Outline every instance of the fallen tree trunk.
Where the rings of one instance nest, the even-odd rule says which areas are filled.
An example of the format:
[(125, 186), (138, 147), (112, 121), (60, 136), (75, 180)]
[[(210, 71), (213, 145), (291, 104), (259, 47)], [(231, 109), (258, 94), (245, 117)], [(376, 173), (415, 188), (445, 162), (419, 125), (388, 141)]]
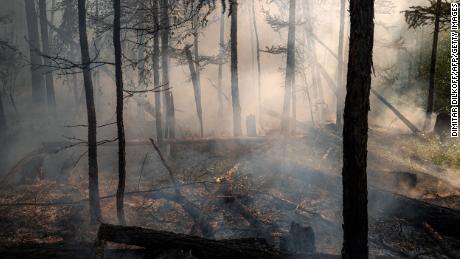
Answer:
[(400, 112), (389, 102), (382, 96), (378, 93), (375, 90), (371, 89), (371, 92), (383, 103), (403, 122), (415, 135), (421, 131), (414, 125)]
[(277, 250), (263, 239), (252, 238), (215, 240), (194, 236), (163, 231), (158, 231), (139, 227), (125, 226), (120, 226), (105, 224), (101, 224), (98, 231), (97, 242), (97, 246), (100, 249), (105, 242), (112, 242), (137, 246), (156, 251), (176, 250), (180, 250), (191, 253), (194, 257), (201, 258), (211, 258), (228, 259), (243, 258), (247, 259), (256, 258), (262, 258), (266, 259), (275, 258), (288, 258), (292, 259), (309, 258), (325, 259), (332, 258), (340, 258), (340, 256), (323, 254), (294, 254), (287, 252)]
[(151, 230), (138, 227), (120, 226), (103, 224), (99, 227), (98, 236), (98, 242), (102, 243), (105, 241), (138, 246), (154, 250), (178, 250), (191, 251), (191, 253), (199, 258), (224, 258), (234, 259), (235, 257), (248, 258), (280, 258), (280, 253), (262, 239), (246, 239), (224, 240), (214, 240), (193, 236), (162, 231)]
[(371, 215), (378, 216), (394, 217), (408, 220), (411, 223), (418, 226), (423, 227), (425, 222), (434, 228), (438, 232), (443, 235), (454, 237), (460, 239), (460, 211), (436, 205), (426, 202), (409, 198), (404, 196), (372, 187), (369, 190), (369, 210)]

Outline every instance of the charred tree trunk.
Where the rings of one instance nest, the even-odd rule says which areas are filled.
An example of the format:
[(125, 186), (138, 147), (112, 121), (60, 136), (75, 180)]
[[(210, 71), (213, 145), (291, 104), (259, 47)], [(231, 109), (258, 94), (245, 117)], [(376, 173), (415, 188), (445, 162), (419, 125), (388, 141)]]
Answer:
[(342, 172), (343, 190), (343, 230), (344, 234), (342, 254), (343, 258), (351, 258), (355, 259), (368, 258), (368, 224), (367, 201), (367, 176), (366, 172), (367, 164), (368, 115), (370, 107), (369, 100), (370, 91), (374, 27), (374, 0), (350, 0), (350, 18), (351, 26), (350, 35), (349, 58), (347, 80), (347, 90), (344, 113), (343, 146), (343, 168)]
[(238, 42), (237, 35), (238, 13), (237, 15), (238, 7), (238, 3), (235, 1), (231, 1), (231, 30), (230, 34), (231, 42), (231, 93), (232, 97), (233, 119), (233, 132), (234, 136), (242, 136), (241, 117), (241, 111), (239, 91), (238, 80), (238, 63), (237, 40)]
[(35, 3), (34, 0), (24, 0), (28, 32), (28, 39), (30, 55), (31, 68), (31, 72), (32, 78), (31, 77), (32, 87), (32, 97), (33, 101), (37, 104), (43, 104), (45, 100), (45, 89), (44, 80), (41, 67), (43, 63), (42, 62), (42, 58), (40, 55), (40, 46), (39, 39), (38, 22)]
[(283, 116), (281, 124), (281, 134), (288, 134), (290, 130), (290, 114), (293, 85), (295, 74), (295, 22), (296, 24), (295, 17), (296, 0), (290, 0), (289, 11), (289, 29), (288, 33), (287, 54), (287, 59), (285, 81), (285, 88), (283, 110)]
[(220, 18), (220, 37), (219, 41), (220, 55), (220, 59), (221, 59), (218, 66), (218, 90), (217, 88), (218, 96), (218, 114), (217, 114), (219, 119), (222, 119), (223, 113), (223, 102), (222, 98), (223, 94), (222, 87), (223, 65), (222, 63), (224, 59), (225, 50), (224, 46), (225, 44), (224, 40), (225, 22), (225, 14), (223, 11)]
[(125, 134), (123, 120), (123, 86), (122, 63), (122, 49), (121, 44), (120, 21), (121, 11), (120, 0), (113, 0), (114, 17), (113, 24), (113, 41), (115, 53), (115, 63), (116, 85), (116, 109), (117, 125), (118, 147), (118, 163), (119, 179), (116, 197), (117, 213), (117, 217), (120, 224), (125, 224), (124, 208), (124, 204), (123, 204), (125, 188), (126, 168)]
[(257, 24), (256, 16), (255, 11), (255, 0), (252, 0), (251, 7), (253, 26), (253, 27), (255, 35), (256, 45), (256, 52), (257, 72), (257, 79), (258, 99), (258, 109), (259, 119), (260, 121), (261, 103), (261, 71), (260, 50), (260, 43)]
[(99, 243), (106, 241), (139, 246), (149, 249), (162, 250), (181, 250), (192, 251), (192, 253), (200, 258), (233, 258), (237, 257), (244, 258), (280, 258), (281, 254), (271, 246), (263, 239), (251, 239), (217, 240), (207, 239), (195, 236), (161, 231), (157, 231), (138, 227), (116, 226), (112, 225), (102, 224), (99, 229), (97, 238)]
[(6, 128), (6, 119), (4, 109), (2, 97), (1, 92), (0, 94), (0, 134), (2, 134)]
[(434, 27), (433, 40), (431, 58), (430, 73), (429, 84), (428, 95), (426, 115), (425, 129), (427, 130), (431, 123), (431, 118), (433, 110), (434, 102), (435, 75), (436, 71), (437, 51), (438, 40), (440, 27), (441, 0), (437, 0), (436, 7), (436, 13)]
[(174, 130), (171, 126), (173, 123), (174, 118), (172, 116), (170, 112), (170, 105), (168, 97), (171, 91), (169, 90), (170, 86), (169, 81), (169, 32), (170, 28), (169, 19), (169, 11), (168, 0), (161, 0), (160, 3), (161, 17), (160, 15), (161, 33), (161, 39), (162, 77), (162, 82), (164, 89), (164, 105), (163, 105), (165, 113), (165, 129), (164, 133), (166, 138), (172, 138), (175, 134)]
[[(46, 0), (39, 0), (40, 21), (41, 35), (42, 47), (42, 51), (45, 56), (49, 56), (50, 54), (49, 39), (48, 24), (47, 17)], [(55, 96), (54, 85), (53, 74), (50, 68), (50, 60), (46, 57), (43, 59), (45, 67), (47, 67), (45, 71), (46, 87), (47, 99), (48, 107), (54, 110), (56, 105), (55, 100)]]
[(201, 94), (201, 90), (199, 82), (198, 75), (195, 69), (195, 65), (193, 59), (192, 54), (190, 50), (190, 46), (189, 45), (184, 48), (184, 50), (188, 63), (191, 76), (194, 92), (196, 108), (198, 119), (199, 120), (201, 137), (203, 137), (203, 118), (202, 113)]
[(340, 0), (340, 21), (339, 30), (338, 55), (337, 80), (337, 86), (336, 95), (337, 99), (336, 110), (336, 124), (338, 134), (342, 131), (343, 124), (342, 123), (343, 117), (343, 113), (344, 89), (343, 84), (344, 60), (343, 55), (344, 57), (344, 36), (345, 14), (345, 0)]
[[(153, 13), (154, 25), (156, 33), (154, 34), (153, 45), (153, 52), (152, 59), (153, 67), (154, 87), (160, 87), (159, 62), (160, 54), (159, 35), (158, 31), (160, 27), (159, 20), (159, 15), (158, 10), (159, 8), (158, 1), (153, 1)], [(155, 97), (155, 114), (156, 132), (157, 140), (159, 145), (163, 150), (163, 130), (162, 125), (161, 102), (161, 93), (157, 91), (154, 93)]]
[(99, 195), (98, 182), (97, 146), (97, 125), (94, 101), (94, 97), (90, 66), (91, 64), (88, 45), (86, 26), (86, 0), (78, 0), (78, 15), (79, 33), (81, 52), (82, 63), (83, 67), (84, 87), (86, 99), (88, 126), (88, 158), (89, 168), (88, 166), (89, 174), (89, 192), (90, 212), (91, 222), (95, 223), (101, 219), (101, 215)]

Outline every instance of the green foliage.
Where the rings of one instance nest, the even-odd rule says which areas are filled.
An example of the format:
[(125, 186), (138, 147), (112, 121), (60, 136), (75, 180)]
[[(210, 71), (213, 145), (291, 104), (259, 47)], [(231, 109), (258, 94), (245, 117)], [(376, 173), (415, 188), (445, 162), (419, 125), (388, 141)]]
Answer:
[(460, 150), (458, 145), (458, 141), (449, 138), (444, 141), (440, 141), (438, 137), (430, 136), (422, 141), (418, 139), (414, 138), (402, 141), (400, 145), (404, 147), (402, 148), (412, 154), (409, 156), (415, 156), (419, 157), (422, 161), (429, 161), (437, 165), (442, 166), (447, 166), (453, 168), (460, 168)]
[[(437, 53), (436, 71), (435, 78), (435, 89), (434, 112), (450, 112), (450, 35), (447, 33), (440, 33), (439, 38)], [(431, 56), (431, 44), (425, 44), (425, 46), (422, 50), (422, 60), (418, 67), (420, 80), (426, 81), (428, 82), (430, 74)]]
[[(404, 11), (405, 18), (407, 23), (408, 23), (410, 28), (417, 28), (423, 26), (435, 24), (434, 23), (436, 15), (436, 8), (437, 0), (429, 0), (429, 6), (411, 6), (409, 10)], [(440, 10), (440, 26), (441, 30), (448, 28), (450, 21), (450, 1), (446, 0), (441, 1)]]

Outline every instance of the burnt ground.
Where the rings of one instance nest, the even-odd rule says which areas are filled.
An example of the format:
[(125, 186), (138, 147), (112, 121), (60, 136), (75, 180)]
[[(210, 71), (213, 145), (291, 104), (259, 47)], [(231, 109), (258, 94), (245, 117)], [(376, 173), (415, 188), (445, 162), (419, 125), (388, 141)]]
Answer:
[[(190, 141), (174, 145), (168, 160), (180, 185), (182, 194), (200, 209), (213, 229), (214, 238), (221, 239), (269, 236), (276, 247), (279, 243), (279, 237), (287, 234), (291, 221), (311, 226), (314, 230), (317, 252), (339, 256), (341, 247), (341, 139), (328, 130), (311, 130), (307, 134), (286, 139), (267, 137), (234, 143), (226, 140), (202, 141)], [(39, 164), (40, 171), (20, 165), (17, 170), (4, 174), (0, 196), (0, 253), (15, 257), (14, 251), (19, 248), (32, 252), (26, 255), (49, 257), (56, 245), (63, 249), (53, 257), (68, 257), (69, 253), (78, 254), (83, 257), (91, 249), (96, 235), (97, 227), (90, 226), (88, 221), (86, 163), (81, 147), (48, 154), (33, 154), (32, 164)], [(379, 130), (371, 130), (369, 142), (368, 180), (370, 187), (395, 193), (417, 200), (455, 209), (460, 209), (460, 182), (457, 177), (459, 165), (446, 165), (427, 160), (417, 154), (417, 145), (425, 145), (428, 140), (418, 137), (392, 134)], [(125, 201), (127, 224), (149, 228), (196, 235), (202, 235), (200, 228), (186, 210), (175, 201), (168, 198), (172, 191), (167, 172), (152, 147), (148, 145), (127, 145), (127, 193)], [(460, 240), (442, 235), (440, 240), (424, 226), (403, 218), (394, 217), (385, 201), (375, 200), (369, 199), (370, 215), (370, 251), (373, 257), (404, 258), (448, 258), (460, 253)], [(116, 223), (115, 202), (114, 195), (117, 183), (116, 147), (107, 145), (100, 148), (99, 160), (101, 201), (104, 222)], [(143, 254), (131, 249), (125, 254), (119, 251), (117, 255), (109, 253), (113, 248), (122, 249), (133, 247), (107, 245), (106, 258), (141, 258)]]

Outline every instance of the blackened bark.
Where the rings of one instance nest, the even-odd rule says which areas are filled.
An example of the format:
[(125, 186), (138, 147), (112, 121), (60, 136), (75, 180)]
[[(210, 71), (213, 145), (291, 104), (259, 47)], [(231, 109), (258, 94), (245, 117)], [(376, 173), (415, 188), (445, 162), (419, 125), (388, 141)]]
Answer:
[(117, 213), (117, 217), (120, 224), (125, 224), (124, 207), (125, 177), (126, 179), (126, 165), (125, 136), (123, 118), (123, 87), (122, 64), (122, 50), (121, 43), (120, 20), (121, 13), (120, 0), (113, 0), (114, 17), (113, 24), (113, 41), (115, 53), (115, 66), (116, 88), (116, 115), (117, 119), (118, 151), (118, 185), (116, 197)]
[(203, 118), (202, 113), (201, 94), (201, 90), (199, 82), (198, 75), (195, 69), (195, 65), (193, 59), (192, 54), (190, 50), (190, 46), (189, 45), (184, 48), (184, 50), (188, 63), (191, 76), (194, 92), (195, 102), (198, 120), (199, 120), (201, 137), (203, 137)]
[(237, 15), (238, 8), (238, 4), (236, 1), (232, 1), (231, 6), (231, 30), (230, 34), (231, 42), (231, 93), (232, 97), (233, 119), (233, 130), (234, 136), (242, 136), (241, 119), (241, 110), (239, 93), (238, 78), (238, 64), (237, 41), (237, 21), (238, 13)]
[[(42, 51), (45, 56), (48, 56), (50, 55), (49, 37), (46, 4), (46, 0), (39, 0), (40, 22), (41, 39), (42, 45)], [(45, 57), (43, 60), (44, 64), (47, 68), (43, 71), (47, 74), (45, 74), (46, 89), (48, 108), (54, 109), (56, 105), (55, 100), (54, 82), (52, 70), (50, 68), (50, 60)]]
[(224, 58), (223, 56), (225, 52), (224, 45), (224, 40), (225, 20), (225, 14), (223, 11), (220, 18), (220, 37), (219, 42), (220, 54), (221, 62), (219, 62), (218, 69), (218, 87), (217, 91), (218, 93), (218, 114), (217, 114), (219, 119), (222, 119), (223, 113), (223, 101), (222, 97), (223, 93), (222, 88), (222, 84), (223, 66), (222, 61)]
[(346, 259), (350, 258), (357, 259), (368, 258), (368, 223), (367, 200), (367, 176), (366, 172), (367, 164), (368, 115), (370, 107), (369, 100), (370, 93), (374, 26), (374, 0), (350, 0), (350, 18), (351, 26), (350, 35), (349, 58), (347, 78), (347, 90), (344, 113), (343, 140), (343, 167), (342, 171), (343, 191), (343, 229), (344, 233), (342, 255)]
[(93, 85), (91, 76), (90, 63), (90, 59), (87, 36), (86, 25), (86, 0), (78, 0), (78, 11), (79, 33), (82, 63), (83, 67), (84, 87), (86, 98), (88, 129), (88, 152), (89, 174), (89, 191), (90, 213), (91, 221), (93, 224), (100, 220), (101, 220), (101, 215), (99, 195), (98, 182), (97, 144), (97, 125), (94, 101)]
[(281, 125), (281, 134), (288, 134), (290, 129), (290, 114), (293, 85), (294, 80), (295, 76), (295, 28), (296, 0), (290, 0), (289, 11), (289, 29), (288, 33), (287, 54), (287, 59), (285, 79), (285, 88), (283, 110), (283, 115)]
[[(194, 62), (191, 64), (195, 66), (196, 76), (194, 86), (194, 91), (196, 103), (196, 107), (199, 120), (200, 124), (200, 134), (202, 138), (204, 136), (203, 119), (201, 101), (201, 78), (200, 67), (199, 44), (199, 15), (196, 15), (194, 19), (194, 45), (193, 43), (194, 51)], [(193, 78), (192, 76), (192, 80), (193, 82)]]
[(260, 50), (260, 43), (258, 31), (256, 16), (255, 11), (255, 0), (252, 0), (251, 10), (252, 14), (253, 27), (255, 35), (256, 45), (256, 52), (257, 72), (257, 78), (258, 98), (258, 109), (259, 119), (260, 121), (261, 103), (261, 71)]
[(438, 38), (440, 27), (440, 22), (441, 0), (437, 0), (436, 8), (436, 12), (434, 28), (433, 39), (431, 58), (430, 73), (429, 84), (428, 95), (426, 115), (426, 119), (425, 128), (429, 126), (431, 122), (431, 116), (433, 111), (434, 101), (435, 76), (436, 70), (437, 52)]
[(25, 4), (26, 18), (27, 22), (28, 34), (28, 39), (30, 55), (31, 69), (32, 79), (31, 77), (32, 85), (32, 97), (33, 101), (37, 104), (43, 104), (45, 100), (45, 89), (44, 80), (41, 67), (43, 63), (40, 54), (39, 34), (38, 27), (38, 22), (35, 4), (34, 0), (24, 0)]
[[(153, 52), (152, 59), (153, 67), (154, 87), (160, 87), (159, 63), (160, 54), (159, 35), (158, 31), (160, 27), (159, 20), (159, 15), (158, 10), (159, 8), (158, 1), (153, 1), (153, 15), (155, 31), (153, 42)], [(162, 124), (161, 101), (161, 93), (156, 90), (155, 94), (155, 116), (156, 132), (157, 140), (159, 145), (163, 150), (163, 131)]]
[(6, 126), (6, 120), (3, 104), (2, 96), (0, 93), (0, 135), (5, 130)]
[(169, 32), (170, 28), (169, 19), (169, 7), (168, 0), (160, 0), (160, 7), (161, 13), (160, 17), (161, 31), (161, 39), (162, 77), (162, 82), (164, 90), (164, 105), (163, 105), (166, 117), (165, 122), (165, 129), (164, 133), (166, 138), (171, 138), (175, 135), (174, 128), (172, 128), (174, 118), (172, 117), (171, 112), (170, 106), (169, 99), (170, 90), (165, 90), (170, 88), (169, 81)]
[(337, 99), (336, 110), (336, 121), (337, 133), (341, 132), (343, 124), (342, 125), (343, 117), (343, 104), (344, 98), (345, 92), (344, 94), (343, 79), (342, 81), (343, 76), (344, 68), (343, 70), (344, 62), (344, 35), (345, 13), (345, 0), (340, 0), (340, 19), (339, 32), (338, 55), (337, 78), (337, 86), (336, 95)]

